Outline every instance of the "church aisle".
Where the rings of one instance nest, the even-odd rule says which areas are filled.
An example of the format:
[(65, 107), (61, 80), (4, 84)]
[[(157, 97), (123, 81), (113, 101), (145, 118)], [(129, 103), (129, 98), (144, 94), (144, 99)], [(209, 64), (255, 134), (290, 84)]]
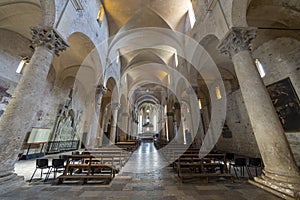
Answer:
[(148, 172), (152, 172), (162, 168), (169, 165), (168, 164), (168, 163), (154, 146), (153, 142), (142, 142), (139, 148), (133, 153), (128, 161), (123, 168), (121, 172), (143, 173)]

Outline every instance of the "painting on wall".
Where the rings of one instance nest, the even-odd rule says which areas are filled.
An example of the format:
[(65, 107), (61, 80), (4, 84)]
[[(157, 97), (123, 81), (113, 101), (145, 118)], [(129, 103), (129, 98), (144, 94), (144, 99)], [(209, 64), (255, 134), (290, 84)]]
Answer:
[(300, 104), (299, 99), (289, 78), (288, 78), (281, 80), (266, 87), (271, 97), (272, 101), (280, 120), (283, 127), (286, 132), (299, 132), (300, 130)]

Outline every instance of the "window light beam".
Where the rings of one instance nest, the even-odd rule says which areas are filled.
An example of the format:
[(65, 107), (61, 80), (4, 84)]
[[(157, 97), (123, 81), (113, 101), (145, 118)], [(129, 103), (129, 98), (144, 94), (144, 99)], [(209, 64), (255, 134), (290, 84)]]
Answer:
[(261, 63), (258, 59), (255, 59), (255, 63), (259, 73), (261, 77), (262, 78), (266, 76), (266, 74), (264, 68)]
[(192, 1), (189, 5), (188, 10), (188, 14), (190, 22), (191, 28), (191, 30), (194, 26), (196, 22), (196, 20), (195, 13), (193, 8)]

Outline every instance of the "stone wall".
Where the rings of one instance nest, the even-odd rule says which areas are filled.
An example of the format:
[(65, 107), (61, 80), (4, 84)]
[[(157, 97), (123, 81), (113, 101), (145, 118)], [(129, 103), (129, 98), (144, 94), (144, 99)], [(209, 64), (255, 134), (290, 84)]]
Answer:
[[(97, 16), (100, 5), (100, 1), (81, 1), (84, 10), (75, 10), (71, 2), (56, 0), (56, 23), (54, 26), (66, 41), (74, 33), (82, 33), (87, 36), (96, 48), (96, 50), (101, 58), (101, 63), (96, 66), (100, 78), (104, 80), (101, 69), (104, 71), (104, 67), (100, 67), (99, 65), (105, 66), (106, 56), (108, 49), (108, 44), (107, 40), (109, 36), (106, 19), (104, 19), (102, 23), (97, 22)], [(70, 90), (73, 86), (75, 77), (69, 77), (73, 80), (63, 82), (63, 84), (56, 84), (60, 82), (59, 77), (61, 76), (61, 72), (57, 68), (69, 66), (56, 66), (57, 62), (53, 62), (53, 65), (50, 70), (47, 79), (47, 84), (43, 91), (44, 95), (43, 102), (37, 102), (38, 106), (38, 110), (34, 117), (33, 127), (53, 128), (58, 111), (59, 106), (64, 104), (68, 97)], [(21, 75), (15, 72), (22, 57), (28, 56), (30, 58), (34, 52), (30, 47), (31, 41), (16, 33), (4, 29), (0, 29), (1, 38), (0, 39), (0, 79), (5, 81), (5, 85), (9, 84), (11, 86), (8, 90), (9, 94), (12, 94), (15, 87), (19, 81)], [(85, 121), (89, 120), (88, 115), (89, 117), (91, 111), (87, 109), (90, 103), (86, 96), (85, 89), (80, 84), (73, 92), (73, 102), (71, 107), (75, 112), (75, 121), (77, 130), (80, 136), (86, 131), (84, 127)], [(58, 61), (61, 57), (56, 57)]]
[[(74, 33), (81, 33), (89, 39), (94, 46), (100, 57), (100, 63), (96, 66), (89, 66), (94, 68), (97, 78), (100, 79), (96, 81), (104, 80), (103, 74), (104, 68), (106, 64), (106, 57), (108, 49), (108, 42), (107, 40), (109, 36), (107, 22), (106, 18), (100, 24), (97, 20), (97, 16), (100, 6), (100, 1), (82, 1), (83, 10), (75, 10), (71, 3), (68, 4), (58, 24), (56, 24), (58, 30), (63, 36), (66, 40)], [(96, 111), (91, 106), (91, 99), (86, 98), (88, 97), (84, 93), (84, 88), (78, 88), (74, 93), (75, 100), (72, 107), (77, 112), (78, 120), (78, 132), (81, 138), (84, 131), (91, 134), (90, 126), (97, 126), (90, 124), (96, 122), (95, 120), (90, 123), (92, 112)], [(102, 67), (98, 66), (102, 64)], [(82, 83), (86, 85), (88, 83)], [(67, 66), (61, 66), (64, 67), (69, 67)]]
[[(75, 10), (75, 9), (70, 1), (67, 5), (66, 2), (57, 1), (57, 15), (55, 27), (66, 41), (73, 33), (81, 33), (91, 41), (100, 55), (102, 63), (99, 64), (105, 65), (105, 57), (107, 49), (106, 39), (108, 38), (108, 32), (106, 19), (101, 23), (103, 24), (98, 23), (96, 19), (100, 5), (100, 1), (82, 1), (83, 10)], [(65, 75), (60, 74), (64, 72), (59, 69), (69, 66), (61, 66), (60, 57), (58, 57), (53, 64), (53, 72), (49, 71), (48, 85), (45, 91), (45, 101), (40, 106), (40, 113), (37, 113), (35, 126), (52, 128), (53, 127), (59, 106), (64, 104), (68, 97), (70, 89), (74, 87), (74, 83), (75, 77), (72, 77), (65, 74), (68, 78), (64, 80), (58, 80)], [(82, 84), (78, 80), (73, 91), (73, 100), (70, 108), (74, 110), (75, 114), (76, 131), (81, 139), (83, 132), (88, 132), (89, 127), (85, 126), (90, 123), (90, 119), (91, 111), (95, 111), (90, 109), (91, 101), (87, 97), (86, 90)], [(42, 113), (42, 119), (39, 119), (39, 114)], [(101, 71), (94, 70), (101, 74), (103, 72)], [(101, 44), (101, 46), (97, 45)]]
[(16, 86), (21, 76), (22, 75), (15, 72), (20, 62), (23, 57), (30, 57), (33, 52), (29, 49), (30, 41), (24, 37), (14, 32), (4, 29), (0, 29), (0, 61), (1, 59), (0, 66), (0, 89), (1, 87), (0, 96), (0, 116), (3, 114), (11, 96), (12, 96)]
[(21, 76), (21, 75), (16, 73), (16, 70), (22, 58), (27, 56), (29, 57), (32, 55), (33, 51), (32, 51), (28, 48), (30, 44), (31, 44), (29, 40), (22, 36), (14, 32), (4, 29), (0, 29), (0, 61), (1, 59), (0, 66), (0, 75), (1, 79), (3, 79), (11, 83), (16, 83), (11, 85), (13, 86), (7, 91), (11, 94), (12, 94), (14, 90), (16, 84), (19, 80)]
[[(272, 40), (265, 43), (256, 49), (253, 53), (253, 57), (259, 59), (263, 66), (266, 73), (266, 75), (263, 79), (266, 86), (279, 81), (288, 77), (289, 77), (298, 97), (300, 96), (300, 59), (299, 61), (300, 53), (300, 41), (290, 38), (283, 37)], [(287, 132), (286, 135), (291, 147), (298, 165), (300, 165), (300, 131), (298, 132)]]
[(260, 157), (260, 155), (256, 141), (253, 132), (250, 122), (242, 96), (240, 89), (238, 89), (227, 96), (227, 112), (226, 123), (228, 127), (232, 134), (232, 138), (226, 138), (221, 135), (221, 136), (217, 144), (217, 149), (222, 150), (228, 152), (232, 152), (236, 154), (245, 156), (254, 157)]

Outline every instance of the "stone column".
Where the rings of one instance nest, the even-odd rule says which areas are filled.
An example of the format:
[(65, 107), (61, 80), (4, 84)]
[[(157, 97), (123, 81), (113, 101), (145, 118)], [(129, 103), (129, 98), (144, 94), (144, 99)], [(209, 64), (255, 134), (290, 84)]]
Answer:
[(183, 128), (181, 122), (181, 107), (179, 102), (177, 102), (174, 104), (175, 110), (175, 116), (176, 122), (177, 134), (176, 138), (177, 136), (177, 141), (179, 144), (183, 144), (184, 142), (183, 132)]
[(101, 107), (102, 97), (105, 93), (106, 95), (107, 89), (107, 88), (102, 85), (98, 85), (100, 86), (97, 86), (96, 90), (95, 99), (96, 104), (95, 105), (95, 109), (97, 114), (99, 115)]
[(101, 106), (102, 97), (106, 92), (106, 88), (102, 85), (98, 85), (95, 92), (95, 99), (91, 99), (90, 106), (92, 107), (91, 110), (89, 122), (90, 126), (89, 128), (87, 141), (86, 148), (91, 149), (97, 147), (100, 142), (99, 140), (101, 140), (101, 136), (99, 136), (100, 126), (99, 121), (99, 117)]
[(126, 141), (126, 136), (128, 132), (128, 117), (129, 119), (128, 113), (122, 113), (121, 118), (121, 124), (122, 122), (121, 126), (120, 141)]
[(131, 126), (132, 124), (132, 118), (128, 116), (127, 125), (127, 139), (131, 140), (132, 138)]
[(136, 124), (134, 119), (132, 119), (130, 128), (130, 132), (131, 138), (132, 138), (136, 137), (136, 132), (135, 134), (136, 130), (135, 131), (136, 127)]
[(97, 148), (98, 147), (102, 145), (103, 137), (103, 131), (101, 130), (100, 121), (99, 122), (100, 117), (101, 105), (103, 95), (107, 92), (107, 88), (102, 85), (100, 85), (96, 88), (95, 99), (95, 104), (96, 122), (96, 127), (95, 132), (97, 140), (95, 144)]
[(20, 80), (15, 90), (11, 100), (0, 122), (0, 165), (1, 166), (0, 173), (0, 192), (6, 189), (4, 188), (10, 186), (9, 182), (16, 178), (16, 174), (14, 174), (14, 165), (16, 161), (25, 136), (28, 131), (31, 131), (31, 127), (37, 110), (37, 102), (43, 101), (43, 93), (47, 84), (46, 80), (53, 58), (54, 54), (58, 55), (59, 51), (66, 50), (67, 44), (59, 35), (56, 31), (49, 27), (38, 26), (31, 29), (31, 33), (33, 36), (33, 46), (35, 50), (30, 62)]
[(191, 129), (192, 137), (193, 140), (192, 143), (193, 146), (198, 148), (202, 145), (201, 138), (202, 133), (199, 131), (202, 130), (201, 116), (199, 112), (198, 103), (196, 93), (194, 89), (190, 87), (186, 91), (189, 96), (189, 106), (190, 114), (189, 118), (191, 121), (191, 127), (188, 129)]
[(175, 137), (174, 132), (174, 112), (172, 111), (168, 111), (167, 113), (167, 117), (168, 123), (167, 121), (168, 126), (167, 129), (168, 127), (168, 131), (169, 141), (172, 141), (174, 138)]
[(136, 140), (137, 138), (138, 133), (137, 135), (138, 132), (138, 121), (133, 119), (131, 127), (131, 132), (132, 138), (133, 136)]
[(116, 135), (117, 127), (118, 115), (118, 111), (120, 108), (120, 104), (118, 103), (112, 103), (111, 107), (112, 113), (112, 121), (111, 125), (110, 140), (110, 144), (115, 144)]
[(256, 177), (253, 183), (262, 188), (279, 195), (284, 198), (291, 197), (299, 199), (300, 183), (300, 176), (298, 167), (296, 166), (294, 158), (284, 132), (269, 95), (255, 65), (252, 57), (249, 51), (249, 45), (251, 41), (255, 36), (256, 32), (255, 28), (233, 28), (226, 36), (218, 47), (221, 52), (231, 56), (244, 100), (245, 104), (259, 149), (265, 166), (262, 177)]

